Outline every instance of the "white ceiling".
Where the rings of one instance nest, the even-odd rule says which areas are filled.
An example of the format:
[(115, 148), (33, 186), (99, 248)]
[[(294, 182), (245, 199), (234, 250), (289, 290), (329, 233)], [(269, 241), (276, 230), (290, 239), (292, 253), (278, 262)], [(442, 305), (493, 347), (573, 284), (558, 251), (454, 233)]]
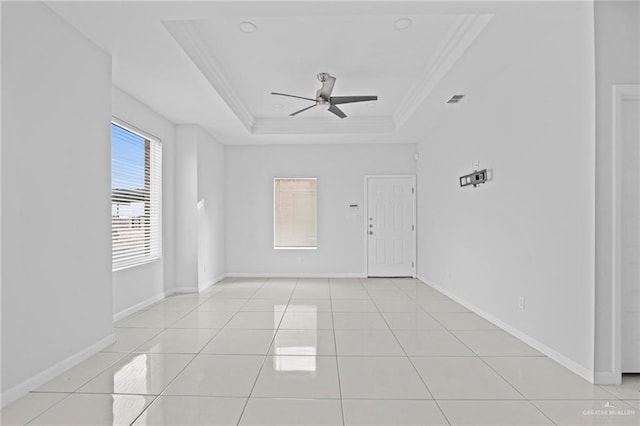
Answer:
[[(237, 1), (229, 2), (49, 2), (49, 6), (113, 57), (113, 83), (175, 123), (198, 123), (225, 144), (258, 143), (417, 142), (441, 120), (448, 119), (473, 99), (473, 93), (522, 54), (543, 54), (543, 50), (532, 48), (532, 44), (544, 43), (544, 25), (562, 25), (562, 19), (547, 20), (549, 13), (567, 13), (566, 7), (555, 10), (554, 3), (478, 2), (309, 2), (249, 2)], [(310, 105), (308, 101), (269, 95), (273, 91), (313, 98), (320, 84), (316, 77), (317, 72), (328, 72), (338, 78), (332, 95), (378, 95), (379, 101), (340, 106), (349, 117), (342, 120), (319, 107), (290, 118), (289, 113)], [(468, 96), (460, 105), (446, 105), (446, 99), (459, 92)], [(410, 18), (413, 24), (405, 30), (395, 30), (394, 23), (401, 18)], [(242, 21), (252, 22), (258, 28), (250, 35), (239, 30)]]

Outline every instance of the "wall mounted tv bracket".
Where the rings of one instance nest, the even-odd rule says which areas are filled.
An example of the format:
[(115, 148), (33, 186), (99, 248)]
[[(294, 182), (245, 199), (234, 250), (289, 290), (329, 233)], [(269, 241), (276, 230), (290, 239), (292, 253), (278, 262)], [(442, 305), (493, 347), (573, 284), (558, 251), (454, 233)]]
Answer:
[(473, 171), (475, 172), (460, 177), (460, 186), (463, 187), (471, 185), (475, 187), (480, 184), (487, 182), (487, 168), (479, 171)]

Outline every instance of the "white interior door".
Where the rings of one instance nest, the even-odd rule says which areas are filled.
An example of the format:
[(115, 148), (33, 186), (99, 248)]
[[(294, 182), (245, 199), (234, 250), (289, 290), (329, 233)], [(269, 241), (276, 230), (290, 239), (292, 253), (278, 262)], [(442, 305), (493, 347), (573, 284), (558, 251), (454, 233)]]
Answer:
[(622, 354), (621, 365), (623, 373), (640, 373), (640, 126), (639, 122), (640, 112), (640, 101), (636, 99), (624, 99), (621, 106), (621, 164), (621, 278), (621, 290), (622, 314), (621, 318)]
[(415, 277), (415, 177), (367, 177), (367, 266), (368, 277)]

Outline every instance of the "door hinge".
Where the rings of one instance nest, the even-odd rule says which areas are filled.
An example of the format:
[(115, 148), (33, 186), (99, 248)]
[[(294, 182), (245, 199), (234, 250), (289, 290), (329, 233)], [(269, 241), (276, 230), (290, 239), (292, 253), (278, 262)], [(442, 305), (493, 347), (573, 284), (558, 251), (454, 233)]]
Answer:
[(415, 225), (412, 225), (412, 231), (416, 230), (415, 229)]
[(412, 268), (416, 267), (415, 266), (415, 264), (412, 260)]
[(412, 188), (412, 194), (416, 193), (415, 192), (415, 188), (413, 186)]

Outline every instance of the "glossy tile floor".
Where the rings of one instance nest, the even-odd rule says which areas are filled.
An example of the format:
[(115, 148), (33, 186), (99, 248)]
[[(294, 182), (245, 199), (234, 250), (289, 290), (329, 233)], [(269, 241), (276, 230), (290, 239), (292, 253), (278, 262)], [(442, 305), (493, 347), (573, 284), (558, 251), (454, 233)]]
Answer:
[(640, 424), (640, 376), (626, 376), (621, 386), (593, 386), (535, 350), (417, 280), (400, 279), (228, 279), (197, 295), (176, 295), (116, 323), (116, 343), (3, 410), (1, 424), (66, 425), (187, 425), (419, 425), (434, 424), (528, 425)]

